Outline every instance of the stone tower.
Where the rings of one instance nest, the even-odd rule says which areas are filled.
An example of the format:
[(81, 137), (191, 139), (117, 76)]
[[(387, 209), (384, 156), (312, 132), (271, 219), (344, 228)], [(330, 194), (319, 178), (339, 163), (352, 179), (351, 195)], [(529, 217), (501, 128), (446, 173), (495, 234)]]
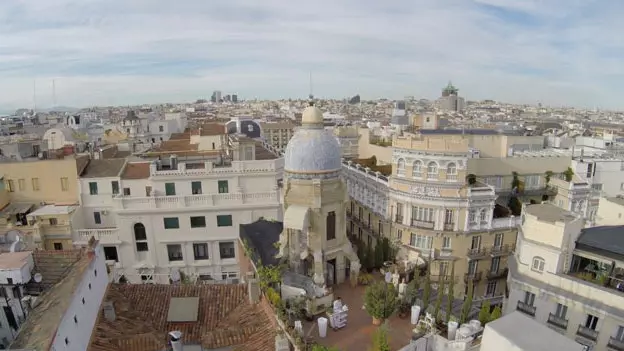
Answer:
[(342, 283), (349, 276), (356, 280), (360, 267), (359, 260), (346, 234), (346, 212), (348, 197), (346, 185), (341, 178), (341, 148), (335, 136), (324, 128), (322, 112), (311, 103), (302, 113), (302, 125), (290, 140), (285, 151), (284, 207), (284, 229), (280, 237), (280, 256), (286, 258), (291, 270), (298, 273), (313, 277), (314, 283), (320, 286)]

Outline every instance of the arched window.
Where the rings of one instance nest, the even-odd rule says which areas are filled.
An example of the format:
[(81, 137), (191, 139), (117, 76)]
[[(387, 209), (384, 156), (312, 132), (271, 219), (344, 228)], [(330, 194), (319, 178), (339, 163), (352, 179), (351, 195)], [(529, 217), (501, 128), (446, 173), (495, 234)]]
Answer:
[(457, 181), (457, 167), (455, 163), (449, 163), (447, 167), (447, 173), (446, 175), (447, 181)]
[[(334, 211), (332, 211), (328, 213), (326, 220), (326, 232), (327, 240), (332, 240), (336, 238), (336, 215)], [(369, 219), (370, 221), (370, 216)]]
[(539, 272), (543, 272), (545, 268), (545, 260), (542, 258), (538, 256), (534, 256), (532, 262), (532, 267), (531, 265), (532, 270)]
[(412, 176), (416, 178), (421, 178), (422, 176), (422, 162), (417, 160), (413, 164)]
[(137, 252), (148, 251), (148, 247), (146, 231), (145, 226), (141, 223), (136, 223), (133, 227), (133, 228), (136, 247)]
[(437, 179), (438, 177), (438, 166), (436, 162), (430, 162), (427, 167), (427, 178), (430, 179)]
[(405, 162), (403, 159), (399, 159), (397, 163), (397, 175), (402, 176), (406, 175), (405, 174)]
[(480, 213), (480, 222), (483, 223), (487, 222), (487, 211), (485, 210), (481, 210)]

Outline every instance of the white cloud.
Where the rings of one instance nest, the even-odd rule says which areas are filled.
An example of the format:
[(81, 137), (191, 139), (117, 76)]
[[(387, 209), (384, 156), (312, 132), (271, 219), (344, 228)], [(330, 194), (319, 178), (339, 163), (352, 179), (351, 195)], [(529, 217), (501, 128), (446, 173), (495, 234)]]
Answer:
[(621, 107), (619, 92), (624, 71), (617, 59), (624, 50), (624, 41), (615, 34), (624, 29), (617, 17), (619, 5), (597, 0), (457, 0), (380, 2), (371, 0), (316, 1), (250, 0), (233, 0), (225, 2), (149, 0), (56, 0), (34, 1), (2, 0), (0, 4), (0, 109), (32, 105), (33, 79), (37, 80), (38, 106), (52, 104), (51, 80), (55, 79), (58, 104), (80, 106), (190, 100), (209, 96), (212, 90), (234, 91), (247, 98), (305, 97), (308, 89), (308, 72), (313, 71), (315, 94), (328, 97), (344, 97), (358, 93), (367, 98), (411, 95), (434, 98), (448, 80), (452, 80), (468, 99), (491, 98), (516, 102), (538, 102), (592, 106)]

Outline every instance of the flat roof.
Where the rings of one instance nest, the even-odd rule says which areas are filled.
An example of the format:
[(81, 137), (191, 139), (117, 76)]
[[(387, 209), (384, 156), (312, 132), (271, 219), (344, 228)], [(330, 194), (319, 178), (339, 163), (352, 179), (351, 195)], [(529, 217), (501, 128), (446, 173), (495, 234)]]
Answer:
[(199, 297), (171, 297), (168, 311), (167, 322), (196, 322), (198, 317), (199, 305)]
[(56, 205), (46, 205), (42, 207), (29, 214), (31, 216), (36, 216), (57, 215), (64, 215), (71, 214), (76, 208), (76, 206)]
[(545, 203), (547, 204), (536, 204), (528, 205), (524, 208), (526, 213), (537, 217), (539, 220), (549, 222), (569, 222), (577, 218), (576, 216), (570, 212), (562, 209), (552, 204)]
[(22, 268), (23, 266), (27, 264), (27, 259), (33, 254), (29, 251), (25, 251), (21, 252), (14, 252), (4, 253), (0, 254), (0, 270), (10, 270)]
[(501, 336), (522, 350), (531, 351), (582, 351), (584, 346), (571, 339), (564, 336), (517, 311), (513, 312), (487, 324), (486, 324), (482, 341), (487, 342), (487, 337), (492, 331)]

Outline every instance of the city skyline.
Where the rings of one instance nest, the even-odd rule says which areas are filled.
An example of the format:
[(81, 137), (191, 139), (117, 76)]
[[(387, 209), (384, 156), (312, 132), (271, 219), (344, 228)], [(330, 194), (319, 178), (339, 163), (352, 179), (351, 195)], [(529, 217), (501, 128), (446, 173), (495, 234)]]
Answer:
[(399, 99), (407, 95), (435, 99), (449, 79), (468, 100), (492, 99), (510, 102), (624, 109), (618, 94), (624, 87), (618, 56), (624, 49), (624, 41), (613, 38), (622, 26), (617, 17), (624, 6), (614, 2), (553, 0), (544, 4), (536, 0), (516, 1), (494, 0), (462, 1), (456, 0), (399, 2), (391, 4), (349, 0), (338, 3), (320, 0), (313, 5), (270, 0), (256, 4), (241, 0), (212, 4), (189, 0), (182, 6), (162, 0), (148, 2), (49, 0), (35, 3), (4, 1), (0, 8), (0, 111), (33, 106), (33, 84), (36, 80), (37, 106), (53, 106), (52, 80), (55, 84), (57, 105), (80, 107), (95, 105), (119, 105), (209, 99), (213, 90), (237, 94), (242, 98), (252, 99), (305, 98), (309, 91), (308, 76), (312, 71), (315, 96), (339, 98), (360, 94), (364, 99), (385, 97)]

